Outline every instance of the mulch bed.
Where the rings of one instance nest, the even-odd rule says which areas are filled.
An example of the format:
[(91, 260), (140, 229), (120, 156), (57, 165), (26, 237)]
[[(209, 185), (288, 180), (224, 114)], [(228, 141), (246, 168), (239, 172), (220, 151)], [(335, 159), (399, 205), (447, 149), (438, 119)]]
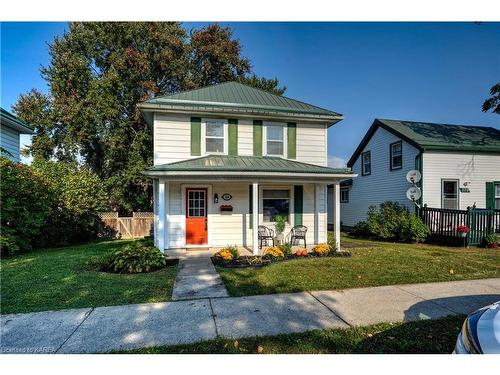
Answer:
[(254, 268), (266, 266), (274, 263), (292, 261), (303, 259), (313, 258), (336, 257), (348, 257), (352, 255), (349, 252), (343, 251), (330, 256), (319, 256), (311, 253), (307, 256), (297, 256), (293, 255), (285, 258), (264, 258), (261, 256), (241, 256), (234, 260), (229, 262), (224, 262), (214, 257), (211, 257), (213, 264), (220, 267), (232, 269), (243, 268)]

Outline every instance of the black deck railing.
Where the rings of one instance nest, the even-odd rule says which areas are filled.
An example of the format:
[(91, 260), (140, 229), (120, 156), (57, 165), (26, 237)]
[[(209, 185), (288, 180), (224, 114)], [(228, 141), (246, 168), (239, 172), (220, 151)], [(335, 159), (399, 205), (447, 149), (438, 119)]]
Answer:
[(466, 245), (480, 245), (486, 235), (493, 233), (500, 233), (500, 210), (496, 209), (480, 209), (473, 207), (469, 207), (465, 210), (432, 208), (425, 206), (418, 210), (419, 214), (423, 221), (429, 228), (431, 232), (431, 238), (442, 240), (447, 242), (459, 244), (463, 239), (458, 231), (458, 226), (465, 225), (470, 229), (465, 240)]

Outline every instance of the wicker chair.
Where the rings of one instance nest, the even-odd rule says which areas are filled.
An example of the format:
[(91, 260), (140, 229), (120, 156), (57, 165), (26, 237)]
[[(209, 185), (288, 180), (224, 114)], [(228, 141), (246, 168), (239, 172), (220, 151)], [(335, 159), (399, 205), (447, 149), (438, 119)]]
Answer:
[(262, 244), (265, 242), (266, 247), (268, 245), (268, 241), (271, 240), (274, 247), (274, 231), (271, 229), (265, 226), (258, 226), (258, 234), (259, 248), (262, 249)]
[(304, 245), (305, 249), (307, 247), (306, 240), (307, 227), (302, 225), (295, 225), (291, 230), (291, 235), (290, 240), (292, 245), (296, 245), (296, 242), (302, 240), (304, 241)]

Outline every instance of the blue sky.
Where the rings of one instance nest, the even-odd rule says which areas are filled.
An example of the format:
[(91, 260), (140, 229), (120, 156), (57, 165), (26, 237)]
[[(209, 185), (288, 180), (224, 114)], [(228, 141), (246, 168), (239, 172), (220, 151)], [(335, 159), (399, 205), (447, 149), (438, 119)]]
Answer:
[[(338, 164), (348, 159), (375, 117), (500, 127), (500, 116), (481, 112), (481, 104), (488, 95), (490, 87), (500, 80), (500, 23), (483, 23), (479, 25), (472, 23), (220, 23), (232, 27), (236, 38), (243, 44), (243, 55), (250, 58), (255, 72), (259, 75), (278, 78), (288, 88), (285, 95), (342, 113), (346, 119), (329, 129), (328, 135), (329, 157)], [(49, 64), (47, 45), (55, 36), (62, 34), (67, 27), (66, 23), (1, 23), (1, 106), (9, 110), (20, 94), (34, 87), (47, 92), (46, 86), (39, 73), (40, 66)], [(184, 23), (186, 28), (198, 27), (207, 23)]]

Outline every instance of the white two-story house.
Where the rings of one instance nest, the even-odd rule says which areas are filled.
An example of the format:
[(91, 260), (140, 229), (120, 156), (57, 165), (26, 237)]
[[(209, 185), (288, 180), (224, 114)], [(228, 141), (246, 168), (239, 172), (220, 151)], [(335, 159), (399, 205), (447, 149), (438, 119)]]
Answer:
[[(191, 248), (207, 248), (234, 245), (245, 247), (255, 254), (260, 254), (257, 228), (262, 225), (273, 228), (275, 215), (286, 217), (285, 237), (295, 225), (307, 226), (307, 246), (327, 242), (327, 184), (334, 184), (338, 195), (340, 181), (354, 177), (349, 169), (333, 169), (327, 167), (327, 129), (342, 119), (340, 114), (285, 97), (276, 95), (235, 82), (229, 82), (195, 90), (154, 98), (139, 105), (148, 123), (154, 128), (154, 165), (144, 173), (154, 180), (155, 243), (161, 250)], [(340, 247), (340, 224), (335, 227), (337, 246)]]
[[(405, 177), (409, 170), (418, 170), (422, 177), (418, 184), (422, 195), (417, 203), (433, 208), (464, 210), (469, 207), (500, 209), (500, 128), (443, 124), (381, 119), (376, 119), (358, 146), (347, 164), (360, 177), (342, 182), (340, 190), (341, 220), (343, 226), (350, 227), (366, 219), (366, 214), (370, 205), (378, 205), (386, 201), (394, 201), (413, 209), (415, 204), (406, 197), (406, 192), (411, 185)], [(329, 222), (333, 222), (334, 212), (330, 204)], [(329, 194), (330, 201), (334, 203), (333, 190)]]

